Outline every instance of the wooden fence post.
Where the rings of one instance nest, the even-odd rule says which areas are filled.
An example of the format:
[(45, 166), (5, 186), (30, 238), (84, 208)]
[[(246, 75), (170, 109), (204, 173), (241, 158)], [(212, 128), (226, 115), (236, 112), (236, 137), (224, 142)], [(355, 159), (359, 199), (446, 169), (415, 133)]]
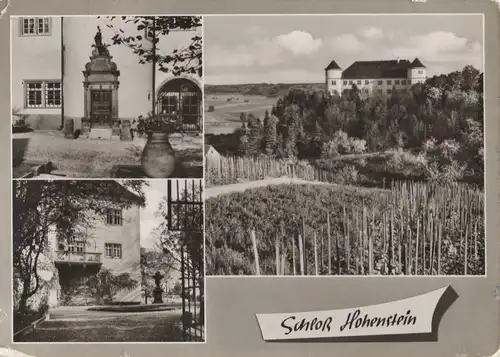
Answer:
[(260, 267), (258, 251), (257, 246), (256, 238), (255, 234), (255, 230), (252, 229), (250, 233), (253, 247), (255, 264), (256, 271), (256, 275), (259, 276), (260, 274)]
[(299, 247), (300, 271), (301, 275), (304, 275), (304, 259), (303, 244), (302, 237), (299, 233), (299, 244), (298, 242)]

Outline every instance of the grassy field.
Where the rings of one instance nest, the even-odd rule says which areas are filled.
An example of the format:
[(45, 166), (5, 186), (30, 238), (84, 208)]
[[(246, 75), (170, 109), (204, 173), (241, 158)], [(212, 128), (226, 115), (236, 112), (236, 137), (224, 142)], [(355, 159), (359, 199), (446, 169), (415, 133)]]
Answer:
[[(270, 98), (262, 96), (252, 95), (230, 94), (207, 94), (205, 97), (205, 110), (204, 121), (206, 133), (221, 134), (230, 133), (241, 126), (240, 117), (241, 112), (251, 113), (256, 116), (263, 117), (266, 110), (270, 111), (272, 107), (276, 102), (276, 98)], [(210, 106), (214, 106), (215, 111), (209, 112), (208, 110)]]

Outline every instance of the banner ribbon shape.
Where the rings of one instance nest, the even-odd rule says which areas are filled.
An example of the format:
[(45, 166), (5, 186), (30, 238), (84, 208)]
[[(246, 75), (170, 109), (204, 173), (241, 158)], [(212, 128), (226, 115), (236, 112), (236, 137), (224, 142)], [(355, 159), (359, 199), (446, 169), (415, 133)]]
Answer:
[(366, 336), (429, 334), (433, 332), (433, 317), (438, 303), (449, 287), (449, 286), (424, 294), (400, 300), (374, 305), (344, 309), (291, 313), (278, 313), (256, 314), (264, 341), (281, 340), (308, 339)]

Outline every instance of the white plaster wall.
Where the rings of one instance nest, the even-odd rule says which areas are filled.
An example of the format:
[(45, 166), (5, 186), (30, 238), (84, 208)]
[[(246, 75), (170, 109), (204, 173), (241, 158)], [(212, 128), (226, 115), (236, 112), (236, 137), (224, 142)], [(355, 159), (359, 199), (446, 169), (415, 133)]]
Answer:
[(424, 68), (413, 68), (409, 70), (408, 71), (408, 78), (410, 78), (411, 79), (413, 84), (416, 83), (422, 83), (425, 81), (426, 77), (426, 69)]
[[(342, 71), (340, 70), (329, 70), (327, 71), (326, 72), (326, 83), (327, 91), (331, 93), (335, 91), (340, 94), (342, 91), (342, 81), (341, 77), (342, 75)], [(334, 80), (335, 84), (333, 82)]]
[[(172, 31), (166, 36), (161, 37), (158, 42), (157, 47), (158, 53), (163, 55), (167, 54), (171, 54), (174, 49), (180, 50), (186, 48), (192, 43), (191, 38), (195, 36), (202, 36), (202, 28), (200, 27), (192, 31)], [(162, 85), (172, 79), (177, 78), (170, 73), (164, 73), (157, 68), (156, 73), (156, 91), (160, 90)], [(182, 76), (191, 80), (198, 85), (199, 89), (203, 91), (202, 79), (197, 75), (186, 75), (188, 74)]]
[[(103, 222), (97, 225), (89, 238), (89, 243), (87, 247), (87, 252), (97, 252), (102, 253), (101, 257), (103, 263), (102, 267), (112, 270), (114, 274), (129, 273), (131, 277), (140, 283), (141, 279), (140, 262), (140, 210), (137, 205), (123, 211), (123, 225), (113, 226), (108, 225)], [(114, 243), (122, 245), (122, 259), (116, 259), (106, 258), (105, 253), (105, 243)], [(134, 291), (125, 291), (117, 295), (116, 300), (130, 300), (126, 297), (133, 295), (140, 300), (140, 294), (133, 294), (140, 292), (141, 289), (139, 285)]]
[[(117, 301), (141, 301), (141, 290), (140, 283), (141, 279), (140, 260), (140, 208), (136, 205), (123, 211), (123, 224), (115, 226), (107, 225), (105, 221), (100, 219), (95, 222), (95, 227), (87, 236), (86, 253), (101, 253), (102, 268), (110, 269), (116, 275), (123, 273), (129, 273), (132, 279), (136, 280), (139, 284), (133, 291), (125, 291), (118, 293), (115, 299)], [(122, 245), (122, 259), (116, 259), (106, 258), (105, 253), (105, 243), (114, 243)], [(57, 249), (56, 243), (53, 248)]]
[(28, 115), (28, 123), (33, 126), (37, 124), (43, 127), (59, 127), (60, 122), (61, 108), (25, 108), (24, 87), (24, 80), (61, 80), (61, 17), (51, 17), (51, 34), (40, 36), (21, 36), (20, 27), (21, 17), (11, 17), (11, 43), (12, 107), (14, 109), (18, 109), (20, 113)]
[[(383, 94), (387, 94), (387, 90), (391, 90), (395, 87), (400, 90), (407, 88), (411, 86), (408, 82), (408, 78), (389, 78), (375, 79), (363, 79), (362, 80), (356, 79), (352, 80), (348, 79), (342, 79), (342, 89), (348, 89), (352, 88), (352, 84), (349, 84), (351, 80), (361, 91), (362, 95), (368, 95), (371, 93), (377, 94), (379, 89), (383, 91), (382, 95)], [(399, 85), (395, 84), (395, 80), (400, 80)], [(391, 80), (391, 84), (387, 84), (387, 80)], [(406, 81), (406, 84), (401, 84), (402, 80)], [(368, 93), (365, 92), (364, 89), (368, 89)], [(379, 81), (383, 81), (380, 86)], [(344, 84), (344, 81), (347, 81), (347, 84)], [(358, 81), (361, 81), (361, 84), (358, 84)], [(365, 82), (368, 81), (368, 84)]]
[[(64, 33), (64, 41), (66, 48), (65, 56), (64, 99), (65, 111), (63, 115), (76, 119), (75, 127), (80, 127), (80, 120), (84, 115), (84, 94), (83, 83), (84, 77), (82, 72), (92, 53), (92, 47), (98, 24), (102, 30), (102, 43), (112, 44), (111, 38), (121, 29), (129, 36), (145, 35), (143, 31), (137, 31), (136, 25), (126, 23), (118, 18), (112, 21), (105, 17), (100, 18), (94, 17), (64, 17), (63, 23)], [(139, 57), (129, 48), (123, 45), (111, 45), (108, 49), (120, 72), (119, 80), (120, 84), (118, 91), (118, 115), (120, 119), (134, 119), (150, 110), (151, 106), (152, 77), (153, 73), (151, 65), (147, 64), (139, 64)], [(114, 28), (107, 27), (109, 23), (113, 24)], [(150, 43), (144, 40), (145, 45)]]

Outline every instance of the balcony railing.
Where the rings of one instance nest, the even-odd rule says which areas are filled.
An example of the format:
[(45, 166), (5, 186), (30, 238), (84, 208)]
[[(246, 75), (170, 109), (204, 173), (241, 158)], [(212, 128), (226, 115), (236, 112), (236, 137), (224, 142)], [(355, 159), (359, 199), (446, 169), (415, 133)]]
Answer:
[(77, 252), (59, 251), (55, 251), (55, 261), (58, 262), (79, 263), (83, 263), (98, 264), (102, 263), (101, 258), (101, 253)]

